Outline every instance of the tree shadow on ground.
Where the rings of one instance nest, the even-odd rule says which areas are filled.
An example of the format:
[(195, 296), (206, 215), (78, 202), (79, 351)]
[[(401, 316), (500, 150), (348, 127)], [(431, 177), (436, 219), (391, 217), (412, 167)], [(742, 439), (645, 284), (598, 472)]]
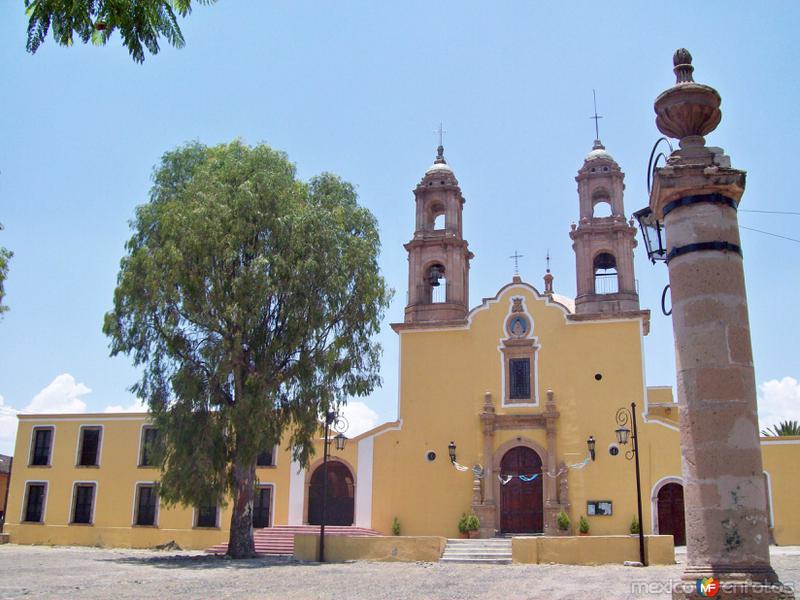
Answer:
[(112, 563), (139, 566), (149, 566), (165, 569), (210, 570), (214, 569), (227, 570), (246, 570), (263, 569), (275, 567), (296, 566), (307, 566), (317, 564), (297, 561), (291, 557), (261, 556), (250, 559), (231, 559), (224, 555), (202, 554), (202, 555), (131, 556), (97, 559), (102, 563)]

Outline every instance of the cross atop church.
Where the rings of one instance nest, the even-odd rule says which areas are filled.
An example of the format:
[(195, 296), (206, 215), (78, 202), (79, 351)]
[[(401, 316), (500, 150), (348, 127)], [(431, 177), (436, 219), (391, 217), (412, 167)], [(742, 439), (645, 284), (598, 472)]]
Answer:
[(443, 146), (443, 134), (446, 133), (446, 130), (443, 130), (443, 125), (441, 121), (438, 130), (435, 130), (434, 133), (438, 134), (439, 144), (440, 147)]
[(597, 115), (596, 93), (593, 88), (594, 111), (594, 115), (589, 118), (595, 120), (596, 136), (596, 140), (600, 140), (599, 133), (599, 119), (604, 117)]
[(516, 249), (513, 255), (509, 256), (509, 258), (514, 260), (514, 264), (515, 272), (514, 274), (518, 276), (519, 274), (518, 262), (520, 257), (521, 258), (525, 256), (523, 255), (519, 255), (517, 251)]
[(547, 249), (546, 260), (546, 272), (549, 273), (550, 273), (550, 260), (549, 249)]

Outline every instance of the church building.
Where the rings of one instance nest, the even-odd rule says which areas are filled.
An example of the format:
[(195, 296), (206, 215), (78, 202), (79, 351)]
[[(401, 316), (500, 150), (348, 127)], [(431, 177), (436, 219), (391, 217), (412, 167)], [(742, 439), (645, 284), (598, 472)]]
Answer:
[[(465, 198), (440, 144), (435, 160), (414, 189), (415, 228), (408, 243), (408, 299), (402, 320), (393, 324), (400, 352), (397, 418), (347, 441), (343, 451), (332, 446), (328, 477), (329, 498), (327, 524), (373, 529), (390, 536), (396, 519), (402, 535), (458, 536), (458, 519), (472, 511), (479, 517), (481, 537), (511, 534), (557, 535), (557, 515), (562, 511), (570, 517), (569, 533), (575, 534), (582, 515), (589, 522), (589, 534), (627, 534), (637, 513), (636, 483), (631, 440), (621, 445), (616, 429), (632, 429), (630, 408), (636, 404), (644, 533), (672, 534), (677, 546), (685, 541), (678, 410), (671, 388), (646, 386), (642, 339), (648, 334), (650, 313), (640, 306), (634, 271), (635, 227), (624, 210), (624, 172), (598, 139), (576, 173), (578, 222), (568, 232), (575, 252), (576, 298), (556, 294), (549, 269), (540, 288), (517, 276), (473, 307), (468, 306), (471, 250), (463, 234)], [(160, 474), (148, 458), (147, 442), (157, 435), (145, 414), (20, 415), (5, 528), (14, 543), (151, 547), (173, 540), (185, 548), (206, 548), (228, 540), (231, 506), (161, 507), (155, 488)], [(301, 468), (283, 443), (259, 455), (255, 527), (321, 523), (322, 443), (320, 439), (310, 466)], [(800, 437), (762, 438), (763, 480), (773, 542), (800, 545), (800, 518), (796, 509), (800, 483), (791, 470), (800, 458)]]

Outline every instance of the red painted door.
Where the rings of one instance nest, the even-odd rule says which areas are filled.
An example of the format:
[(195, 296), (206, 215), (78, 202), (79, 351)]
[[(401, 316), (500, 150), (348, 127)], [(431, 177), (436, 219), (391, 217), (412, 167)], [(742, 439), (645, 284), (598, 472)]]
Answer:
[(528, 482), (521, 481), (516, 475), (529, 475), (541, 473), (542, 464), (539, 455), (533, 450), (526, 447), (518, 446), (508, 451), (503, 457), (501, 463), (500, 474), (504, 476), (513, 475), (514, 477), (506, 484), (501, 486), (501, 532), (506, 533), (541, 533), (543, 529), (543, 494), (542, 475), (538, 476), (535, 480)]
[[(354, 518), (354, 478), (348, 467), (339, 461), (328, 461), (327, 499), (326, 504), (326, 525), (352, 525)], [(324, 480), (324, 468), (321, 464), (314, 472), (311, 478), (309, 493), (309, 500), (308, 523), (312, 525), (318, 525), (322, 523), (322, 511)]]
[(659, 490), (657, 502), (658, 506), (658, 530), (660, 534), (667, 535), (673, 535), (675, 546), (681, 546), (686, 544), (683, 487), (677, 483), (668, 483)]

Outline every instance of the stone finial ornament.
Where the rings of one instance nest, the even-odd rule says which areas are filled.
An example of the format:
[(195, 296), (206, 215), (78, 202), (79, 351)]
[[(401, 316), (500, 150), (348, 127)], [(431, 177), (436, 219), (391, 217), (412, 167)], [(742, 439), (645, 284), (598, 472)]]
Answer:
[(674, 72), (676, 76), (676, 84), (694, 82), (692, 74), (694, 69), (692, 65), (692, 57), (689, 51), (684, 48), (679, 48), (673, 55)]
[(437, 148), (437, 156), (435, 160), (434, 159), (434, 164), (446, 164), (446, 161), (444, 157), (444, 149), (443, 145), (440, 144)]
[(659, 130), (666, 136), (679, 139), (681, 147), (694, 146), (702, 147), (705, 143), (704, 136), (714, 130), (721, 121), (720, 96), (714, 88), (694, 82), (692, 74), (694, 69), (691, 63), (692, 58), (688, 50), (681, 48), (676, 51), (673, 57), (674, 69), (676, 76), (676, 85), (660, 94), (655, 102), (654, 108), (657, 115), (656, 124)]

